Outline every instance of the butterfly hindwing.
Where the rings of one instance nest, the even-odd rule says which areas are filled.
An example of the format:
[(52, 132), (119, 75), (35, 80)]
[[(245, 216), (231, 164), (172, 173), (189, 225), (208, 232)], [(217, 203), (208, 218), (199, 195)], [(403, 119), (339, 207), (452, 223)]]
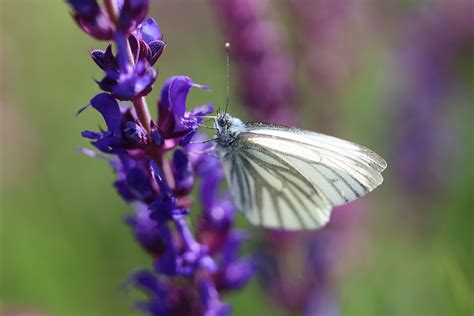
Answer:
[(233, 160), (223, 159), (224, 169), (237, 205), (253, 224), (270, 228), (280, 228), (289, 230), (306, 229), (313, 229), (323, 226), (329, 219), (330, 205), (322, 199), (313, 183), (286, 160), (264, 147), (249, 143), (239, 148), (237, 153), (228, 157)]

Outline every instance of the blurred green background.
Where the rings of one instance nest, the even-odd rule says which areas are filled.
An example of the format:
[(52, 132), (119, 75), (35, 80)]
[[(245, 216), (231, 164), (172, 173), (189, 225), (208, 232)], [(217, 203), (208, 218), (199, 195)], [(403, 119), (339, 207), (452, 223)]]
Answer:
[[(96, 42), (81, 32), (71, 19), (68, 8), (62, 1), (44, 0), (2, 0), (0, 24), (1, 97), (0, 128), (1, 135), (0, 310), (31, 310), (50, 315), (135, 315), (130, 308), (134, 297), (120, 289), (122, 282), (135, 267), (151, 267), (151, 261), (137, 245), (123, 221), (123, 216), (132, 210), (113, 192), (113, 172), (103, 161), (86, 157), (75, 152), (75, 147), (88, 145), (80, 136), (80, 130), (97, 128), (100, 118), (94, 111), (87, 111), (77, 118), (74, 113), (99, 91), (93, 80), (101, 78), (101, 74), (88, 56), (88, 50), (105, 47), (105, 43)], [(474, 311), (474, 166), (472, 159), (474, 152), (473, 114), (472, 107), (474, 76), (472, 54), (460, 56), (461, 71), (454, 73), (469, 89), (471, 95), (451, 98), (446, 107), (450, 109), (450, 123), (457, 132), (458, 153), (447, 168), (439, 190), (418, 195), (400, 186), (393, 166), (400, 154), (393, 150), (394, 134), (404, 126), (394, 119), (397, 108), (389, 101), (398, 83), (393, 63), (397, 40), (406, 30), (405, 23), (410, 12), (430, 1), (388, 1), (389, 17), (374, 23), (385, 27), (353, 34), (363, 38), (357, 52), (358, 65), (349, 79), (344, 81), (333, 98), (329, 112), (333, 125), (329, 128), (334, 135), (364, 144), (380, 153), (388, 162), (384, 185), (365, 199), (364, 210), (352, 223), (334, 269), (334, 294), (342, 315), (472, 315)], [(157, 64), (160, 72), (156, 88), (170, 75), (185, 74), (213, 89), (213, 93), (196, 91), (191, 94), (190, 104), (195, 105), (210, 101), (220, 105), (225, 98), (225, 60), (222, 47), (224, 41), (211, 6), (204, 0), (152, 1), (151, 15), (156, 19), (165, 35), (167, 49)], [(243, 291), (229, 295), (225, 299), (233, 304), (236, 315), (283, 315), (255, 281)], [(311, 117), (325, 111), (323, 93), (304, 80), (304, 65), (297, 68), (299, 86), (304, 97), (299, 110), (303, 128), (319, 130)], [(250, 118), (233, 93), (231, 100), (231, 112)], [(290, 21), (283, 19), (282, 27), (291, 39), (294, 34)], [(147, 97), (153, 106), (160, 90), (156, 89)], [(282, 1), (274, 1), (275, 10), (284, 16)], [(370, 6), (381, 2), (359, 0)], [(245, 220), (240, 219), (239, 226), (247, 226)]]

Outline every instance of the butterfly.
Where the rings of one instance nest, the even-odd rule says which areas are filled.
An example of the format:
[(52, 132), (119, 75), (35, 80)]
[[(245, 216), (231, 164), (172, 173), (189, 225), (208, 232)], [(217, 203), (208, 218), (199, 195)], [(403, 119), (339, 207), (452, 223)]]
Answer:
[(318, 229), (325, 225), (329, 220), (332, 207), (345, 204), (361, 197), (381, 184), (383, 180), (381, 173), (387, 166), (386, 161), (368, 148), (344, 140), (318, 133), (284, 126), (260, 123), (246, 123), (226, 112), (218, 112), (214, 119), (215, 137), (215, 151), (222, 164), (227, 183), (236, 205), (246, 216), (251, 223), (261, 227), (289, 230)]

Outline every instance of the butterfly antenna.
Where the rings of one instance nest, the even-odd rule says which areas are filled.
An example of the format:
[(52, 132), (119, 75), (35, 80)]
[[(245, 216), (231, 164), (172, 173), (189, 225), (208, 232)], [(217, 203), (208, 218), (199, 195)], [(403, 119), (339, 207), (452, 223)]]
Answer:
[(197, 123), (198, 126), (210, 129), (217, 130), (217, 128), (203, 124), (199, 123)]
[(214, 141), (218, 140), (216, 139), (218, 138), (212, 138), (210, 139), (209, 139), (202, 141), (189, 142), (189, 144), (203, 144), (208, 143)]
[(225, 43), (226, 57), (226, 93), (225, 112), (223, 113), (227, 114), (228, 102), (229, 102), (230, 86), (230, 43), (226, 42), (228, 43)]

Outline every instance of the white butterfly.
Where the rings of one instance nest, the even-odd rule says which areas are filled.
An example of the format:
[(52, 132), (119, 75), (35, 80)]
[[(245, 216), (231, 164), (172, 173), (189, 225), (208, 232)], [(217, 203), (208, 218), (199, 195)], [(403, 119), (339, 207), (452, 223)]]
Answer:
[(381, 184), (383, 180), (381, 173), (387, 165), (384, 159), (365, 147), (333, 137), (313, 132), (282, 126), (259, 123), (246, 123), (225, 113), (220, 113), (215, 117), (216, 139), (216, 151), (222, 163), (227, 181), (237, 207), (244, 212), (251, 223), (259, 226), (289, 230), (314, 229), (324, 226), (329, 220), (332, 206), (342, 205), (363, 196)]

